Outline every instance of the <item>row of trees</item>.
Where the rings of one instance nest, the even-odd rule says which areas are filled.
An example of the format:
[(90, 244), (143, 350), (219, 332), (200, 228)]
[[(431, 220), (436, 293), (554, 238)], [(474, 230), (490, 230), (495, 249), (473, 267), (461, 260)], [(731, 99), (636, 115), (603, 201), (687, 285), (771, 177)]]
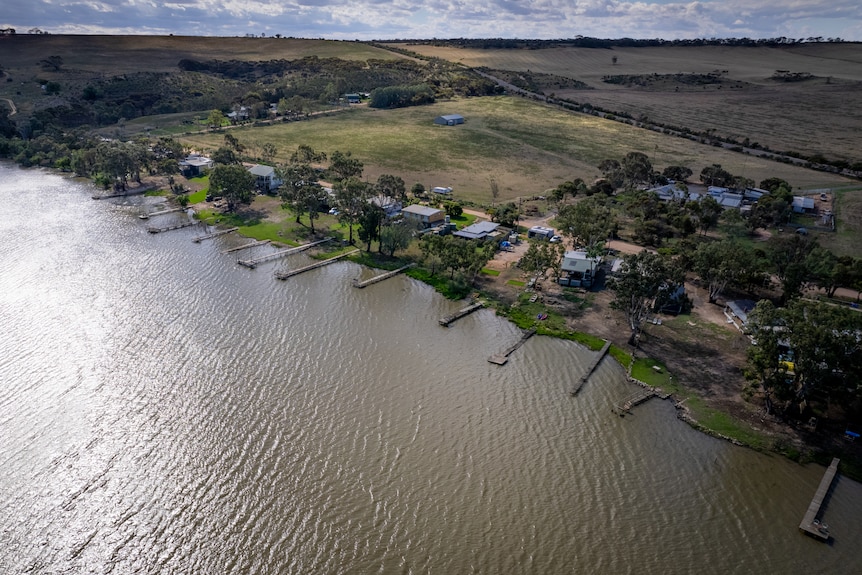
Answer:
[(748, 380), (762, 389), (767, 412), (790, 416), (802, 415), (812, 403), (839, 405), (846, 410), (859, 412), (862, 404), (862, 313), (843, 307), (798, 299), (783, 307), (777, 307), (768, 300), (760, 301), (749, 317), (748, 327), (755, 344), (748, 349), (748, 367), (745, 375)]

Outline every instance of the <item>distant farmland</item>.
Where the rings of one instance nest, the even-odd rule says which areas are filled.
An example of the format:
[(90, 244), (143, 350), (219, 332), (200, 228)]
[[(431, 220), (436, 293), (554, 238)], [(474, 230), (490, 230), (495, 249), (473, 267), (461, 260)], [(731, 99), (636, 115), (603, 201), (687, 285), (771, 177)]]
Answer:
[[(550, 74), (583, 82), (592, 89), (575, 90), (546, 88), (547, 93), (638, 117), (645, 116), (654, 121), (688, 128), (700, 132), (711, 130), (718, 135), (750, 140), (780, 151), (794, 151), (807, 155), (819, 154), (852, 162), (862, 162), (862, 141), (858, 136), (862, 128), (862, 43), (821, 43), (778, 48), (762, 47), (648, 47), (603, 49), (581, 48), (553, 48), (532, 50), (466, 49), (443, 46), (401, 44), (397, 46), (425, 55), (438, 57), (470, 66), (537, 74)], [(707, 74), (720, 73), (720, 83), (693, 86), (678, 82), (641, 83), (628, 86), (603, 82), (605, 76), (667, 76), (679, 74)], [(779, 70), (811, 76), (801, 81), (779, 81), (772, 76)]]

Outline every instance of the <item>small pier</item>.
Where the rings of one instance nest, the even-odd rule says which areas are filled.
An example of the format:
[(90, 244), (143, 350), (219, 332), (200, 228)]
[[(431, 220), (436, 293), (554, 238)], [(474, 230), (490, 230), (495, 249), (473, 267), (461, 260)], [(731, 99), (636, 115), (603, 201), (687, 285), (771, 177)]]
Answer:
[(152, 190), (157, 189), (151, 186), (138, 186), (140, 187), (124, 190), (126, 191), (116, 191), (101, 195), (93, 195), (91, 199), (97, 200), (139, 195), (140, 195)]
[(503, 365), (507, 363), (509, 356), (526, 342), (530, 338), (536, 333), (536, 329), (534, 328), (523, 333), (521, 339), (502, 353), (493, 355), (488, 358), (488, 361), (497, 365)]
[(477, 302), (463, 308), (452, 314), (438, 320), (438, 323), (442, 326), (447, 327), (452, 323), (466, 316), (475, 311), (484, 307), (483, 302)]
[(139, 218), (145, 220), (153, 217), (167, 214), (180, 212), (186, 209), (178, 206), (177, 208), (173, 208), (151, 213), (152, 214), (143, 214), (139, 215)]
[(147, 228), (147, 231), (152, 234), (168, 231), (184, 228), (196, 225), (200, 222), (194, 221), (188, 221), (168, 226), (160, 227), (155, 227), (151, 226)]
[(619, 402), (614, 406), (613, 411), (622, 417), (626, 414), (631, 412), (632, 408), (645, 402), (659, 394), (654, 390), (650, 388), (646, 389), (643, 389)]
[(210, 239), (233, 232), (239, 229), (238, 227), (233, 227), (231, 228), (225, 229), (212, 232), (211, 233), (195, 237), (192, 241), (196, 243), (200, 243), (201, 241)]
[(583, 386), (595, 371), (608, 352), (610, 345), (611, 345), (610, 341), (606, 341), (604, 345), (584, 375), (583, 374), (574, 385), (571, 391), (571, 395), (577, 395)]
[(299, 274), (331, 264), (341, 259), (359, 252), (359, 249), (356, 249), (319, 262), (293, 270), (285, 272), (280, 272), (275, 274), (277, 279), (284, 280)]
[(253, 269), (259, 264), (281, 258), (292, 254), (299, 253), (321, 244), (331, 241), (333, 238), (330, 237), (325, 239), (307, 244), (297, 247), (279, 251), (257, 258), (249, 260), (239, 260), (239, 264), (249, 268)]
[(226, 254), (250, 248), (258, 246), (267, 245), (271, 243), (271, 240), (259, 240), (261, 241), (256, 241), (224, 250), (222, 253)]
[(837, 473), (839, 458), (833, 458), (832, 462), (825, 473), (802, 521), (799, 526), (800, 530), (805, 533), (823, 541), (828, 541), (830, 537), (828, 526), (822, 522), (820, 515), (822, 510), (822, 506)]
[(353, 286), (360, 289), (393, 277), (414, 266), (415, 264), (411, 263), (395, 270), (381, 274), (365, 280), (361, 281), (354, 279), (353, 282)]

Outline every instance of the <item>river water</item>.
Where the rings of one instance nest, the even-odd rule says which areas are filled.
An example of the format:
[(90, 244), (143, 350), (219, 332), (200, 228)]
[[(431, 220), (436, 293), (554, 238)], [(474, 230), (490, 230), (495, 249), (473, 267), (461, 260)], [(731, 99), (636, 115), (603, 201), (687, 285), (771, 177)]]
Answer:
[(224, 255), (223, 250), (248, 241), (233, 234), (194, 244), (199, 227), (149, 235), (145, 227), (181, 221), (185, 214), (164, 215), (144, 223), (137, 215), (158, 209), (157, 197), (93, 201), (91, 187), (51, 173), (0, 165), (0, 573), (187, 573), (191, 574), (344, 573), (861, 573), (862, 485), (840, 478), (825, 513), (835, 539), (829, 546), (799, 534), (797, 527), (822, 476), (823, 467), (799, 465), (703, 436), (676, 419), (671, 404), (653, 399), (625, 419), (612, 414), (611, 405), (634, 391), (618, 364), (606, 359), (576, 398), (566, 392), (594, 355), (577, 344), (534, 336), (501, 368), (485, 361), (520, 338), (517, 328), (485, 309), (442, 329), (436, 320), (463, 305), (445, 300), (427, 286), (400, 276), (358, 291), (350, 281), (374, 272), (344, 261), (280, 282), (273, 273), (309, 261), (301, 254), (246, 270), (236, 259), (265, 255), (271, 246)]

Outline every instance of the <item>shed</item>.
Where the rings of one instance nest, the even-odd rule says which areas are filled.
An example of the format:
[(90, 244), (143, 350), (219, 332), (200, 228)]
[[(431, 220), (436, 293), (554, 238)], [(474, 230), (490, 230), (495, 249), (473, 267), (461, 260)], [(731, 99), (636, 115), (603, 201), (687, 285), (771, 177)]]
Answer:
[(534, 238), (550, 240), (555, 234), (555, 229), (541, 226), (532, 226), (528, 231), (528, 238)]
[(792, 207), (793, 212), (798, 213), (811, 213), (815, 211), (815, 206), (814, 199), (810, 197), (800, 196), (793, 196)]
[(345, 94), (345, 98), (349, 105), (350, 104), (358, 104), (361, 102), (361, 98), (360, 94), (354, 93), (350, 93), (352, 94)]
[(439, 116), (434, 119), (434, 123), (440, 125), (448, 126), (452, 126), (465, 123), (464, 117), (458, 114), (450, 114), (448, 115), (443, 115)]

